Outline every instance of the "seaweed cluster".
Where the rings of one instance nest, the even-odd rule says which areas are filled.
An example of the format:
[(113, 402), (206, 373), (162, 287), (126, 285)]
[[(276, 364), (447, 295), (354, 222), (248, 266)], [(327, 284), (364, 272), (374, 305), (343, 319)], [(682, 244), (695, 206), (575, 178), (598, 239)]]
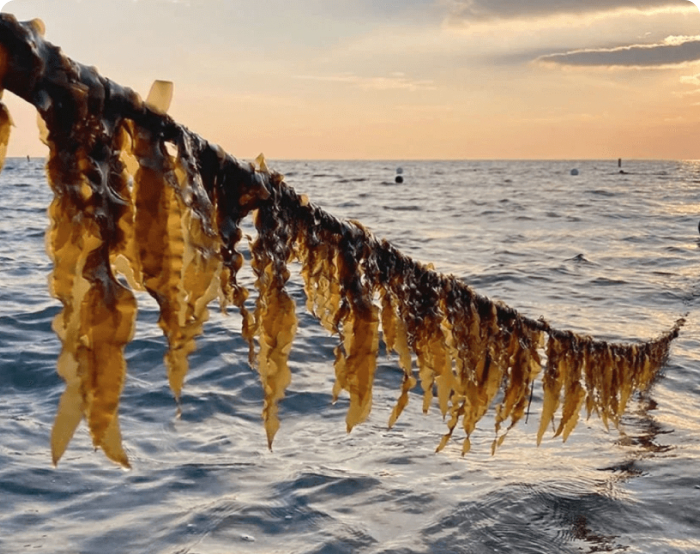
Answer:
[[(380, 340), (396, 354), (404, 375), (400, 393), (388, 424), (393, 425), (407, 404), (410, 390), (420, 381), (425, 412), (435, 397), (448, 429), (437, 449), (443, 449), (460, 423), (466, 434), (462, 450), (467, 453), (475, 426), (495, 402), (496, 449), (526, 412), (534, 383), (541, 374), (544, 397), (538, 443), (549, 425), (565, 440), (575, 426), (582, 408), (617, 426), (632, 393), (646, 390), (667, 358), (671, 341), (678, 335), (683, 319), (656, 340), (631, 344), (613, 344), (550, 327), (543, 319), (533, 320), (504, 305), (480, 295), (454, 276), (443, 275), (409, 258), (356, 222), (336, 219), (285, 184), (283, 176), (269, 169), (261, 155), (254, 164), (242, 163), (172, 120), (167, 114), (172, 84), (157, 81), (145, 102), (131, 90), (100, 76), (97, 70), (72, 61), (43, 39), (44, 27), (39, 20), (23, 23), (4, 13), (0, 17), (0, 84), (37, 107), (49, 151), (46, 175), (55, 196), (49, 208), (48, 251), (54, 263), (49, 290), (64, 306), (52, 325), (62, 344), (57, 368), (67, 385), (59, 404), (51, 441), (53, 461), (57, 463), (81, 420), (86, 420), (94, 446), (120, 465), (128, 466), (119, 428), (118, 406), (127, 371), (122, 349), (132, 338), (137, 310), (136, 291), (146, 291), (160, 306), (159, 324), (167, 341), (165, 360), (170, 387), (179, 399), (197, 336), (202, 333), (210, 302), (218, 297), (220, 306), (235, 305), (243, 317), (242, 335), (250, 345), (250, 362), (257, 367), (264, 393), (263, 419), (269, 446), (279, 428), (278, 405), (292, 379), (288, 361), (297, 325), (296, 306), (286, 289), (291, 261), (299, 262), (309, 310), (330, 333), (336, 334), (334, 399), (345, 390), (350, 400), (346, 420), (348, 431), (367, 418), (372, 406), (372, 389)], [(236, 280), (244, 259), (236, 248), (242, 238), (241, 220), (252, 213), (257, 234), (250, 246), (257, 297), (252, 315), (245, 307), (248, 292)], [(0, 103), (0, 154), (4, 158), (11, 119)]]

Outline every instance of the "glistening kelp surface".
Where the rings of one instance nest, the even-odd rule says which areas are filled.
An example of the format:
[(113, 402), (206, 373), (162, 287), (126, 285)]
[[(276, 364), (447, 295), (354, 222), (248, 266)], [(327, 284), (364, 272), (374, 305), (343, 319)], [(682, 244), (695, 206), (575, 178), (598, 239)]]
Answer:
[[(64, 305), (53, 326), (63, 345), (57, 370), (66, 383), (51, 437), (54, 463), (59, 460), (82, 418), (87, 422), (94, 445), (119, 464), (128, 465), (118, 421), (118, 405), (126, 373), (123, 350), (132, 337), (136, 311), (135, 291), (143, 288), (159, 303), (159, 323), (169, 344), (165, 359), (171, 388), (178, 399), (188, 368), (187, 359), (207, 317), (207, 304), (218, 295), (221, 305), (238, 305), (244, 320), (242, 331), (259, 372), (264, 392), (263, 418), (270, 446), (279, 427), (278, 406), (292, 377), (287, 363), (297, 324), (296, 306), (286, 289), (291, 261), (299, 262), (309, 309), (339, 341), (335, 351), (335, 399), (345, 390), (350, 399), (346, 420), (348, 431), (366, 419), (371, 409), (380, 332), (388, 349), (397, 351), (405, 377), (390, 426), (399, 416), (415, 383), (413, 360), (424, 392), (423, 411), (429, 408), (434, 392), (449, 429), (437, 449), (443, 448), (460, 422), (466, 434), (462, 452), (470, 450), (470, 433), (502, 392), (496, 409), (494, 451), (527, 410), (534, 382), (542, 375), (544, 399), (538, 442), (550, 424), (565, 440), (575, 426), (582, 408), (617, 426), (632, 393), (646, 390), (667, 358), (671, 341), (678, 336), (683, 319), (655, 340), (633, 344), (612, 343), (553, 328), (543, 319), (535, 320), (475, 292), (462, 281), (411, 259), (385, 240), (379, 240), (358, 222), (336, 219), (285, 184), (283, 175), (269, 170), (261, 156), (255, 164), (243, 164), (164, 115), (170, 94), (167, 85), (158, 82), (147, 100), (62, 55), (59, 49), (44, 41), (41, 22), (20, 23), (5, 14), (0, 20), (2, 86), (35, 105), (45, 124), (44, 138), (50, 149), (46, 172), (55, 197), (50, 207), (49, 252), (54, 262), (50, 290)], [(236, 280), (244, 259), (236, 249), (242, 237), (240, 222), (252, 212), (257, 235), (250, 246), (258, 296), (252, 316), (245, 308), (246, 292)], [(6, 143), (9, 116), (1, 118), (0, 138)]]

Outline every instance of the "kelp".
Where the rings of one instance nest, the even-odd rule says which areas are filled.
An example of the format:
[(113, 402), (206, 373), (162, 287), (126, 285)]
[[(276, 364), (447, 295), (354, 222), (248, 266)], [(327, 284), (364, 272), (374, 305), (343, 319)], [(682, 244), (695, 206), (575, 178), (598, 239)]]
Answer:
[[(364, 421), (370, 413), (381, 338), (387, 355), (396, 355), (403, 375), (400, 392), (388, 421), (391, 428), (408, 405), (411, 392), (420, 380), (425, 413), (435, 402), (448, 427), (437, 448), (444, 448), (460, 424), (465, 434), (461, 452), (468, 453), (477, 425), (493, 407), (495, 424), (494, 452), (529, 410), (537, 380), (541, 377), (543, 399), (537, 444), (548, 429), (566, 441), (585, 406), (588, 416), (596, 413), (606, 425), (618, 426), (632, 395), (647, 390), (666, 361), (671, 344), (685, 321), (681, 320), (655, 340), (616, 344), (553, 328), (543, 319), (533, 320), (472, 290), (465, 282), (409, 258), (385, 240), (380, 240), (358, 222), (339, 220), (294, 191), (280, 174), (269, 169), (262, 155), (254, 163), (242, 163), (167, 116), (173, 85), (157, 81), (145, 103), (136, 93), (71, 60), (44, 39), (41, 22), (18, 23), (12, 15), (0, 14), (0, 73), (3, 86), (37, 107), (43, 136), (50, 150), (46, 173), (55, 197), (50, 206), (47, 248), (54, 265), (49, 290), (64, 306), (52, 325), (63, 345), (56, 368), (66, 384), (52, 432), (53, 461), (57, 464), (81, 420), (86, 420), (95, 447), (102, 448), (109, 458), (127, 467), (118, 420), (119, 399), (127, 372), (122, 350), (133, 335), (137, 291), (146, 291), (157, 301), (167, 346), (164, 361), (178, 407), (196, 337), (202, 333), (210, 302), (218, 297), (222, 311), (234, 304), (242, 315), (242, 336), (249, 344), (249, 362), (258, 369), (264, 396), (262, 416), (270, 448), (280, 426), (278, 406), (293, 378), (289, 358), (297, 326), (296, 303), (287, 290), (291, 262), (298, 262), (308, 311), (339, 341), (335, 349), (333, 400), (348, 393), (347, 430)], [(236, 281), (245, 259), (237, 249), (242, 238), (241, 221), (252, 213), (257, 236), (250, 240), (251, 263), (257, 292), (253, 314), (246, 304), (250, 293)], [(11, 119), (0, 103), (0, 156), (5, 154)]]
[[(170, 385), (178, 401), (188, 368), (188, 355), (195, 350), (195, 337), (201, 333), (203, 324), (208, 317), (207, 304), (218, 295), (218, 281), (221, 265), (219, 255), (220, 241), (210, 226), (214, 207), (208, 202), (198, 210), (193, 209), (192, 201), (198, 177), (195, 171), (180, 157), (172, 159), (163, 140), (144, 128), (132, 127), (132, 148), (130, 154), (136, 158), (138, 166), (134, 176), (133, 199), (135, 235), (139, 237), (137, 266), (142, 275), (143, 285), (160, 306), (159, 324), (167, 339), (169, 348), (164, 357)], [(156, 81), (145, 103), (158, 113), (166, 114), (172, 94), (172, 83)]]
[(0, 101), (0, 171), (3, 168), (10, 136), (10, 130), (12, 123), (12, 119), (6, 106)]
[(120, 158), (122, 119), (117, 117), (107, 127), (99, 116), (105, 108), (105, 90), (83, 84), (80, 78), (91, 79), (65, 63), (61, 69), (72, 72), (73, 80), (68, 83), (72, 94), (63, 98), (61, 102), (46, 102), (39, 110), (48, 130), (46, 141), (50, 150), (47, 165), (48, 181), (55, 195), (49, 209), (50, 226), (47, 236), (47, 249), (54, 262), (54, 269), (50, 279), (50, 289), (63, 305), (63, 309), (54, 320), (53, 327), (63, 343), (57, 369), (68, 387), (61, 399), (52, 434), (52, 451), (54, 463), (60, 458), (82, 417), (87, 421), (95, 448), (101, 447), (108, 457), (123, 465), (129, 465), (122, 445), (117, 415), (119, 400), (126, 376), (123, 348), (132, 338), (136, 314), (136, 300), (133, 292), (118, 281), (112, 269), (112, 257), (127, 250), (128, 234), (123, 231), (130, 226), (131, 205), (123, 196), (127, 191), (124, 168)]
[[(285, 206), (273, 201), (260, 207), (255, 214), (255, 225), (259, 236), (251, 245), (252, 267), (257, 279), (255, 284), (259, 292), (256, 304), (254, 333), (259, 342), (257, 365), (264, 393), (263, 419), (270, 449), (275, 435), (279, 428), (278, 403), (284, 396), (284, 391), (290, 383), (292, 375), (288, 365), (288, 359), (297, 326), (295, 303), (285, 289), (285, 284), (291, 275), (286, 265), (292, 255), (291, 240), (291, 230), (288, 224), (288, 218), (284, 216)], [(281, 175), (272, 182), (273, 199), (278, 198)], [(261, 171), (268, 172), (263, 157), (258, 157)]]

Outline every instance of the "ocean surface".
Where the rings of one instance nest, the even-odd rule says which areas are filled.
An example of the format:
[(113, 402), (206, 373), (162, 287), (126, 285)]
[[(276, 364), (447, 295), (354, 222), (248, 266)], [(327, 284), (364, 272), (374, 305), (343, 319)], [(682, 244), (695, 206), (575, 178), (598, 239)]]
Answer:
[[(50, 194), (41, 160), (9, 159), (0, 179), (0, 553), (43, 552), (60, 554), (399, 553), (700, 553), (700, 163), (625, 161), (619, 175), (617, 161), (269, 162), (297, 190), (336, 216), (358, 220), (409, 255), (465, 280), (478, 292), (502, 301), (533, 318), (544, 316), (553, 326), (624, 342), (654, 338), (687, 313), (687, 324), (673, 346), (664, 374), (647, 395), (633, 399), (620, 430), (606, 428), (596, 417), (581, 421), (567, 442), (547, 436), (540, 447), (535, 446), (542, 394), (538, 381), (529, 421), (520, 423), (492, 457), (493, 416), (484, 418), (472, 438), (472, 452), (461, 457), (461, 434), (439, 455), (434, 450), (446, 428), (436, 406), (424, 416), (418, 389), (393, 430), (386, 425), (402, 381), (396, 359), (380, 354), (372, 415), (348, 435), (345, 430), (346, 396), (331, 404), (335, 340), (305, 311), (300, 278), (295, 268), (289, 290), (298, 301), (299, 329), (290, 358), (294, 378), (280, 409), (282, 426), (269, 452), (261, 420), (262, 395), (258, 377), (249, 367), (238, 314), (221, 315), (215, 306), (191, 361), (180, 419), (164, 373), (164, 345), (153, 300), (141, 295), (136, 337), (126, 350), (129, 372), (120, 410), (124, 441), (133, 469), (124, 471), (93, 450), (83, 423), (57, 468), (51, 467), (49, 435), (63, 383), (54, 370), (60, 344), (50, 327), (60, 305), (46, 291), (50, 264), (43, 245)], [(397, 166), (403, 167), (404, 184), (393, 182)], [(242, 283), (253, 285), (249, 269), (242, 274)]]

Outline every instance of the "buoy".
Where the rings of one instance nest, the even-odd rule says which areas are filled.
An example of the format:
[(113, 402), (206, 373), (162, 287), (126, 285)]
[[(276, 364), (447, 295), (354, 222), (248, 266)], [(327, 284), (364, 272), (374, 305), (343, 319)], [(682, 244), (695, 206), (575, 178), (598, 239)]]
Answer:
[(395, 177), (395, 183), (399, 184), (403, 183), (403, 177), (399, 174), (398, 173)]
[(570, 172), (571, 175), (574, 176), (579, 175), (579, 170), (577, 168), (573, 168)]
[(396, 172), (397, 175), (401, 175), (403, 172), (403, 168), (401, 167), (397, 167)]

